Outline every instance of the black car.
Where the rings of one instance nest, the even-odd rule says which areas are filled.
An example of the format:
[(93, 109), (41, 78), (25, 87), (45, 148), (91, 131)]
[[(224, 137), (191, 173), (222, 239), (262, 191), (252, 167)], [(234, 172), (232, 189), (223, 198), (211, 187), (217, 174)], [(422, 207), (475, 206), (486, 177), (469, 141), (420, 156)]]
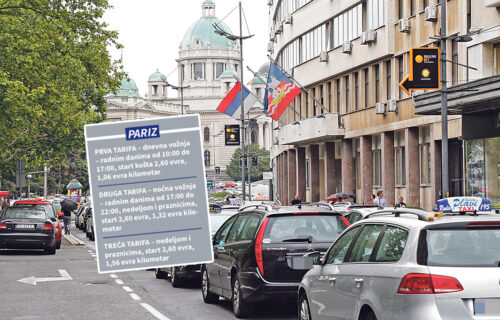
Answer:
[(333, 211), (330, 205), (317, 204), (305, 206), (276, 208), (265, 204), (258, 205), (252, 204), (240, 208), (239, 212), (224, 223), (213, 237), (214, 263), (202, 265), (202, 295), (206, 303), (216, 302), (221, 297), (232, 300), (234, 314), (238, 317), (247, 316), (252, 310), (252, 304), (270, 299), (279, 299), (296, 300), (299, 284), (307, 268), (300, 269), (293, 266), (294, 257), (303, 256), (308, 253), (318, 252), (324, 253), (349, 224), (343, 216)]
[(0, 216), (0, 248), (5, 249), (43, 249), (48, 254), (56, 254), (56, 227), (57, 219), (49, 214), (43, 206), (12, 206), (4, 209)]

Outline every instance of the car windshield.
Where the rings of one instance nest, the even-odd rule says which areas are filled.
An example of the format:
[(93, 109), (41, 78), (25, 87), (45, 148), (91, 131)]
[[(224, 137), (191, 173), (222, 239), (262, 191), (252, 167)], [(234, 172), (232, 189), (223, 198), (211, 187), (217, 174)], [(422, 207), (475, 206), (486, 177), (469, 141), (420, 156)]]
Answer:
[(8, 207), (4, 210), (2, 218), (5, 219), (46, 219), (45, 209), (41, 207)]
[(346, 225), (339, 215), (318, 215), (304, 214), (302, 215), (280, 216), (275, 216), (270, 219), (266, 231), (265, 238), (269, 238), (272, 243), (283, 242), (333, 242), (343, 232), (346, 227)]
[(214, 234), (222, 225), (230, 216), (231, 215), (210, 215), (210, 222), (211, 230)]
[(427, 265), (432, 266), (447, 266), (468, 267), (481, 266), (485, 267), (489, 266), (500, 267), (500, 228), (482, 228), (479, 229), (427, 230)]

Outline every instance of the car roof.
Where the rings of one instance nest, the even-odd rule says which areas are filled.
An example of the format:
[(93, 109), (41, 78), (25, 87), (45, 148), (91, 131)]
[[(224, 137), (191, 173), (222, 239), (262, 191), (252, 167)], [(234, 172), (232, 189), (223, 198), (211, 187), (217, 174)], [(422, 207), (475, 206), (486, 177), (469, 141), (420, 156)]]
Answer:
[(241, 207), (239, 212), (248, 212), (257, 210), (257, 212), (265, 212), (265, 216), (272, 216), (283, 215), (296, 214), (305, 213), (303, 214), (312, 213), (320, 213), (336, 215), (340, 215), (341, 214), (327, 207), (329, 204), (324, 204), (325, 206), (308, 205), (292, 206), (272, 206), (268, 204), (264, 204), (260, 204), (250, 205), (243, 207)]
[(15, 205), (50, 205), (52, 204), (48, 201), (36, 200), (20, 200), (15, 202)]

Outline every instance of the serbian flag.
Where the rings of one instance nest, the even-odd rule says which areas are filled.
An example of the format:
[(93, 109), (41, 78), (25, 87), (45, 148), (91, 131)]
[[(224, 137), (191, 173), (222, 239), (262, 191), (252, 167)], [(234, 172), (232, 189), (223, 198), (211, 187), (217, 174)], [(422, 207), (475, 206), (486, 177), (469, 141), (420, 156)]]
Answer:
[[(238, 81), (235, 85), (221, 102), (218, 107), (217, 111), (224, 113), (238, 120), (241, 120), (241, 83)], [(262, 107), (262, 103), (243, 85), (244, 101), (244, 115), (251, 109), (255, 107)]]
[(302, 91), (294, 82), (290, 79), (271, 61), (267, 82), (267, 87), (264, 99), (264, 103), (265, 107), (264, 110), (270, 117), (276, 121), (278, 121), (282, 114), (291, 103)]

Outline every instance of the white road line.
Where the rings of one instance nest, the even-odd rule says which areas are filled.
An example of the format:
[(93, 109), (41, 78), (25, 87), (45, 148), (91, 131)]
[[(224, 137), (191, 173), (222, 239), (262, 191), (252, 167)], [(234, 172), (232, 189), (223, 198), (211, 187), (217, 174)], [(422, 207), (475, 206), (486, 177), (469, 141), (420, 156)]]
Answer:
[(133, 292), (133, 291), (130, 287), (126, 286), (121, 287), (127, 292)]
[(124, 282), (120, 279), (115, 279), (115, 282), (119, 285), (124, 285)]
[(110, 274), (110, 277), (114, 279), (118, 278), (118, 276), (114, 274)]
[(130, 293), (130, 297), (134, 300), (137, 301), (142, 299), (138, 296), (138, 295), (134, 293)]
[(170, 320), (169, 318), (165, 316), (157, 310), (148, 304), (146, 303), (141, 303), (141, 306), (151, 313), (154, 316), (158, 319), (161, 320)]

